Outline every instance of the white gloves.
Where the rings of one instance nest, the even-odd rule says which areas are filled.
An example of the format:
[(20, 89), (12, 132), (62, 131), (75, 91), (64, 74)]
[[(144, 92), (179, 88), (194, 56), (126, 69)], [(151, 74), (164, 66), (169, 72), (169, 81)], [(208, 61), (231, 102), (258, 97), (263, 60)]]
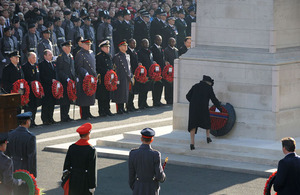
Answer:
[(76, 81), (79, 82), (79, 78), (76, 78)]
[(2, 62), (5, 63), (6, 61), (6, 59), (3, 59)]
[(89, 189), (90, 193), (92, 193), (92, 195), (95, 191), (95, 188), (91, 189)]
[(17, 179), (18, 183), (18, 187), (19, 186), (24, 183), (26, 183), (21, 179)]
[(70, 80), (70, 78), (68, 78), (67, 81), (68, 83)]
[(89, 75), (88, 71), (85, 76), (88, 76)]

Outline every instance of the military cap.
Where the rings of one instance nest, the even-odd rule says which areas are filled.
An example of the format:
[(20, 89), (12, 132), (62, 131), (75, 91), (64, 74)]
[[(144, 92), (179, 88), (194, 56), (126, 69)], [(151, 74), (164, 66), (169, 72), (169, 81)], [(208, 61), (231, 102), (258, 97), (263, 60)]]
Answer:
[(69, 40), (64, 42), (60, 45), (63, 47), (64, 46), (72, 46), (72, 42), (73, 41)]
[(196, 11), (195, 8), (195, 7), (196, 6), (192, 5), (188, 7), (188, 11), (191, 12), (192, 11)]
[(91, 18), (88, 16), (84, 18), (84, 20), (88, 20), (91, 21)]
[(47, 29), (41, 32), (43, 33), (41, 34), (50, 33), (48, 34), (52, 33)]
[(131, 15), (131, 13), (128, 9), (124, 9), (123, 12), (124, 17), (126, 15)]
[(26, 113), (19, 114), (17, 115), (17, 119), (20, 120), (26, 120), (31, 119), (32, 113), (33, 112), (24, 112)]
[(82, 125), (75, 131), (81, 135), (87, 134), (91, 132), (92, 126), (92, 124), (90, 123), (86, 123)]
[(117, 17), (122, 16), (123, 18), (123, 14), (122, 10), (118, 10), (120, 11), (116, 12), (115, 16)]
[(98, 13), (99, 17), (104, 17), (106, 15), (104, 11), (105, 10), (99, 9), (99, 15)]
[(180, 9), (176, 12), (179, 14), (185, 14), (184, 9)]
[(155, 131), (153, 129), (149, 128), (144, 128), (141, 132), (143, 138), (149, 138), (147, 139), (154, 137), (155, 135)]
[(54, 23), (61, 20), (61, 18), (57, 17), (55, 17), (53, 21)]
[(142, 8), (137, 11), (137, 12), (141, 14), (142, 12), (146, 12), (147, 11), (143, 8)]
[(80, 20), (80, 18), (76, 17), (75, 17), (73, 21), (75, 22), (79, 22)]
[(90, 39), (85, 39), (81, 41), (82, 43), (87, 44), (92, 44), (92, 40)]
[(215, 82), (214, 81), (210, 76), (204, 75), (203, 76), (203, 81), (213, 82), (211, 83)]
[(12, 29), (9, 27), (5, 27), (4, 29), (4, 33)]
[(144, 12), (140, 15), (142, 15), (142, 17), (150, 17), (150, 13), (148, 12)]
[(105, 19), (111, 19), (111, 16), (110, 16), (106, 14), (102, 17)]
[(120, 41), (118, 45), (118, 47), (125, 45), (127, 46), (128, 45), (126, 40), (125, 39), (121, 41)]
[(35, 26), (35, 24), (34, 23), (30, 23), (28, 26), (28, 29), (34, 28)]
[(65, 12), (64, 10), (64, 15), (70, 15), (72, 12), (68, 10), (66, 10)]
[(19, 55), (19, 51), (16, 50), (8, 54), (9, 59), (10, 58), (15, 56), (20, 57), (22, 56)]
[(1, 132), (0, 135), (0, 144), (6, 143), (4, 142), (8, 140), (8, 133), (6, 132)]
[(167, 16), (167, 14), (164, 10), (162, 13), (159, 14), (162, 16)]
[(45, 23), (45, 27), (48, 28), (53, 25), (53, 22), (49, 21)]
[(99, 46), (100, 48), (106, 46), (106, 47), (110, 47), (110, 41), (109, 40), (105, 40), (103, 41), (99, 44)]
[(39, 21), (43, 20), (43, 17), (41, 16), (37, 16), (36, 20)]
[(20, 21), (19, 17), (14, 17), (12, 21), (13, 24), (15, 24), (19, 22)]
[(81, 17), (89, 15), (88, 14), (88, 13), (86, 9), (87, 8), (82, 8), (80, 12), (80, 15)]
[(156, 16), (157, 15), (159, 15), (163, 13), (165, 11), (163, 9), (159, 8), (155, 11)]
[(39, 8), (35, 8), (34, 7), (33, 12), (38, 12), (39, 10)]
[(175, 17), (171, 16), (167, 18), (167, 21), (172, 20), (176, 20)]

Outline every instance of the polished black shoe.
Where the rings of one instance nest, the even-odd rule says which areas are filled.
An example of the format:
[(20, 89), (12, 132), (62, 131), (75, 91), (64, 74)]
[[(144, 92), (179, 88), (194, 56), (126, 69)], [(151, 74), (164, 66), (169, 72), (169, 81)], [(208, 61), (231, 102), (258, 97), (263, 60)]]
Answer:
[(195, 149), (194, 144), (190, 144), (190, 150), (194, 150)]
[(207, 143), (210, 144), (208, 143), (212, 142), (211, 138), (209, 137), (207, 137)]

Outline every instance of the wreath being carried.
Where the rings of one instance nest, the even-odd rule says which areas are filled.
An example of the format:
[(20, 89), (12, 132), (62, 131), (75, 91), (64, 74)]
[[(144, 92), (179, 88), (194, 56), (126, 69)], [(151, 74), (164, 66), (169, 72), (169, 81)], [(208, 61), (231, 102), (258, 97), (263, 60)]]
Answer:
[(152, 79), (154, 81), (160, 81), (162, 78), (161, 73), (161, 69), (159, 65), (155, 62), (150, 66), (149, 71), (149, 75), (150, 79)]
[(74, 81), (70, 79), (67, 84), (67, 91), (68, 97), (70, 101), (75, 102), (77, 98), (76, 93), (76, 88), (75, 83)]
[(146, 68), (141, 64), (139, 64), (135, 71), (134, 76), (135, 76), (135, 80), (141, 83), (146, 83), (148, 81), (147, 72)]
[(97, 78), (91, 75), (86, 75), (83, 81), (83, 89), (85, 93), (87, 96), (91, 96), (95, 94), (97, 87)]
[(115, 91), (117, 88), (118, 81), (118, 77), (115, 71), (111, 70), (109, 70), (105, 75), (104, 79), (104, 83), (105, 87), (108, 91)]
[[(13, 87), (11, 91), (11, 93), (20, 93), (21, 91), (21, 106), (26, 106), (24, 105), (28, 104), (29, 100), (30, 88), (26, 80), (22, 79), (20, 79), (18, 80), (13, 83)], [(24, 93), (23, 91), (24, 89)]]
[(174, 70), (173, 66), (168, 63), (167, 64), (164, 68), (163, 71), (163, 77), (167, 82), (172, 83), (174, 78)]
[[(264, 191), (263, 195), (271, 195), (271, 189), (274, 182), (275, 176), (276, 178), (277, 171), (276, 171), (272, 173), (269, 177), (265, 184)], [(277, 193), (273, 194), (276, 195), (277, 195)]]
[(31, 84), (31, 88), (33, 93), (35, 97), (41, 99), (44, 95), (44, 90), (40, 82), (36, 80), (34, 81), (32, 81)]
[(63, 87), (61, 83), (59, 81), (55, 80), (52, 84), (52, 93), (54, 98), (57, 99), (63, 98)]
[(37, 186), (36, 179), (33, 174), (32, 174), (26, 170), (21, 169), (14, 171), (13, 177), (16, 179), (21, 179), (27, 184), (29, 192), (28, 195), (41, 195), (40, 190)]

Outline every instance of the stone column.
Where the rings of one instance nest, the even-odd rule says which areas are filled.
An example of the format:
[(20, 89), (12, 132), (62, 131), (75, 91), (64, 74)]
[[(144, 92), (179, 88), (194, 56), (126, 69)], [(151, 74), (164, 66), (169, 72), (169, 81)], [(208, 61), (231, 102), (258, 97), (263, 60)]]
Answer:
[(203, 75), (209, 75), (216, 80), (214, 88), (216, 95), (220, 101), (230, 103), (234, 106), (237, 117), (235, 126), (227, 136), (229, 138), (248, 138), (276, 140), (286, 136), (300, 136), (300, 13), (300, 0), (294, 0), (205, 0), (198, 0), (197, 9), (196, 38), (194, 38), (196, 47), (191, 49), (175, 63), (174, 117), (173, 128), (179, 130), (187, 130), (188, 118), (188, 103), (185, 96), (192, 85), (200, 81)]

